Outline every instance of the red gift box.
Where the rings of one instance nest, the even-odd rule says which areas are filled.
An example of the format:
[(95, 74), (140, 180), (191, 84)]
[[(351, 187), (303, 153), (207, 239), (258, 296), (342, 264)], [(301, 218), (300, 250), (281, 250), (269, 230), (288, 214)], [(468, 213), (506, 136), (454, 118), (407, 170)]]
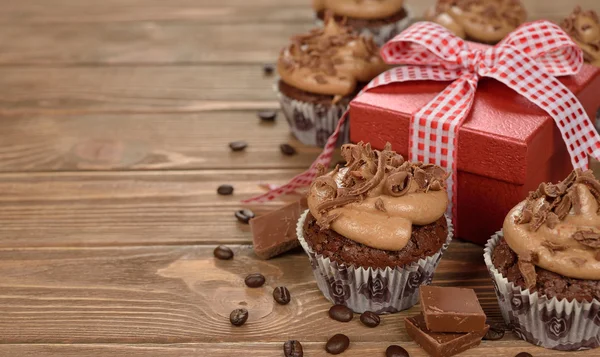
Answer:
[[(503, 221), (509, 210), (526, 197), (529, 191), (536, 189), (541, 182), (556, 182), (565, 178), (573, 168), (565, 144), (553, 119), (543, 110), (498, 81), (486, 78), (480, 80), (471, 112), (458, 131), (457, 166), (458, 170), (456, 236), (480, 244), (485, 243), (493, 233), (501, 229)], [(357, 97), (350, 105), (350, 141), (355, 142), (370, 142), (374, 148), (382, 149), (387, 141), (392, 143), (394, 149), (408, 158), (409, 126), (411, 114), (429, 102), (447, 86), (450, 82), (414, 81), (416, 82), (395, 83), (371, 89)], [(600, 69), (586, 64), (578, 75), (559, 78), (579, 99), (590, 118), (594, 118), (600, 105)]]

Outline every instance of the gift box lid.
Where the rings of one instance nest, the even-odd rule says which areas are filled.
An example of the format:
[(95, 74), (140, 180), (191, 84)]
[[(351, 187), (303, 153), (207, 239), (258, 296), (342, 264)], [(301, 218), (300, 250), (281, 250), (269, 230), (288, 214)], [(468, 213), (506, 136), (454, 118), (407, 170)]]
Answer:
[[(479, 82), (471, 112), (459, 130), (457, 167), (459, 171), (464, 171), (517, 184), (524, 184), (528, 170), (534, 170), (544, 165), (559, 151), (567, 152), (561, 135), (552, 118), (544, 111), (502, 83), (489, 78), (482, 78)], [(414, 81), (412, 82), (396, 83), (369, 90), (353, 100), (350, 105), (351, 140), (368, 140), (375, 148), (382, 148), (388, 140), (394, 145), (394, 149), (407, 157), (408, 151), (409, 125), (411, 114), (429, 102), (447, 86), (450, 82)], [(590, 118), (594, 118), (600, 104), (600, 69), (585, 64), (583, 68), (577, 75), (558, 78), (580, 99)]]

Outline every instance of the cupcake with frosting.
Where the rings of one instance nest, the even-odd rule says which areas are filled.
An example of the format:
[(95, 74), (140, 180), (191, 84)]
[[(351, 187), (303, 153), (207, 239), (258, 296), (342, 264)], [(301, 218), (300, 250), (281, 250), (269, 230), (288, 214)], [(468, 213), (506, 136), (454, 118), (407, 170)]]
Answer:
[(596, 66), (600, 66), (600, 21), (596, 12), (592, 10), (583, 11), (581, 7), (577, 6), (571, 14), (561, 23), (561, 27), (572, 37), (573, 41), (577, 43), (580, 46), (584, 53), (584, 60), (588, 63), (592, 64)]
[(307, 199), (309, 208), (301, 217), (297, 226), (297, 234), (302, 246), (309, 256), (318, 286), (327, 299), (333, 303), (346, 305), (356, 312), (372, 311), (378, 313), (392, 313), (412, 307), (418, 300), (419, 286), (431, 282), (435, 270), (452, 237), (452, 228), (445, 216), (448, 203), (445, 180), (448, 176), (443, 169), (435, 165), (407, 162), (388, 145), (382, 151), (372, 150), (369, 144), (360, 143), (356, 145), (348, 144), (342, 147), (342, 155), (348, 163), (344, 168), (337, 167), (329, 173), (322, 172), (315, 180), (309, 190)]
[(503, 231), (492, 237), (486, 246), (484, 259), (493, 279), (504, 319), (522, 339), (542, 347), (561, 350), (576, 350), (600, 347), (600, 184), (590, 171), (575, 170), (564, 180), (556, 184), (542, 183), (537, 190), (530, 193), (528, 198), (510, 211), (504, 222)]
[[(346, 110), (351, 99), (372, 79), (388, 68), (379, 55), (379, 49), (372, 39), (355, 34), (350, 28), (329, 17), (324, 27), (312, 30), (309, 34), (292, 37), (292, 43), (281, 51), (276, 68), (280, 77), (277, 85), (278, 97), (284, 114), (291, 128), (292, 133), (303, 143), (309, 145), (324, 146), (336, 127), (339, 119)], [(342, 132), (340, 142), (347, 141), (348, 133), (348, 124)]]
[(412, 20), (408, 9), (405, 5), (405, 0), (313, 0), (313, 8), (319, 22), (323, 21), (326, 15), (327, 11), (331, 11), (338, 20), (345, 19), (348, 25), (358, 33), (367, 36), (371, 36), (380, 47), (408, 27)]
[(425, 18), (429, 21), (435, 22), (445, 27), (461, 38), (471, 41), (488, 44), (496, 44), (506, 36), (520, 26), (526, 20), (527, 14), (523, 5), (520, 0), (438, 0), (435, 6), (426, 11)]

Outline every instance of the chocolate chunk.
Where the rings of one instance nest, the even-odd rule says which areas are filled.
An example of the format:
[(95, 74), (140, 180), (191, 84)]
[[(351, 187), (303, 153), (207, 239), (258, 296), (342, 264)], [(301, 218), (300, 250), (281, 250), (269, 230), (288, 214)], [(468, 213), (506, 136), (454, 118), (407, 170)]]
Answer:
[(378, 198), (375, 202), (375, 208), (380, 211), (385, 212), (387, 212), (386, 211), (383, 200), (380, 198)]
[(243, 308), (239, 308), (241, 309), (236, 309), (231, 312), (230, 317), (230, 323), (235, 326), (240, 326), (244, 324), (247, 320), (249, 315), (248, 310), (247, 310)]
[(505, 334), (506, 330), (506, 328), (501, 324), (490, 324), (490, 327), (488, 331), (483, 338), (483, 340), (495, 341), (503, 338)]
[(342, 334), (336, 334), (327, 341), (325, 349), (330, 354), (336, 355), (341, 353), (345, 351), (349, 347), (350, 341), (346, 335)]
[(245, 279), (245, 283), (248, 287), (253, 288), (257, 288), (262, 286), (265, 282), (265, 278), (262, 274), (258, 273), (252, 273), (254, 274), (249, 274)]
[(553, 254), (558, 251), (562, 251), (566, 250), (566, 247), (562, 245), (549, 241), (544, 241), (543, 243), (542, 241), (542, 246), (544, 246), (546, 248)]
[(233, 258), (234, 254), (232, 250), (228, 247), (223, 245), (220, 245), (215, 248), (213, 252), (214, 257), (215, 257), (221, 260), (229, 260)]
[(235, 152), (244, 150), (248, 145), (245, 141), (233, 141), (235, 142), (230, 142), (229, 145), (230, 149)]
[(280, 147), (281, 153), (287, 156), (292, 156), (297, 154), (297, 152), (295, 148), (288, 144), (281, 144)]
[(229, 195), (233, 194), (234, 190), (234, 187), (230, 185), (226, 184), (225, 184), (218, 186), (217, 193), (220, 195)]
[(281, 305), (287, 305), (291, 300), (290, 292), (289, 291), (286, 287), (282, 286), (275, 288), (273, 292), (273, 297), (276, 302)]
[(269, 76), (273, 74), (274, 72), (275, 66), (272, 64), (264, 64), (263, 67), (263, 71), (264, 75)]
[(255, 217), (254, 213), (251, 210), (247, 209), (243, 209), (235, 212), (235, 216), (238, 220), (238, 221), (242, 223), (247, 224)]
[(425, 321), (428, 330), (435, 332), (447, 332), (458, 333), (477, 332), (483, 330), (485, 326), (486, 316), (480, 305), (474, 290), (468, 289), (449, 287), (423, 286), (420, 289), (420, 300)]
[(289, 340), (284, 343), (283, 349), (284, 351), (284, 357), (303, 357), (303, 350), (302, 346), (300, 342), (296, 340)]
[(360, 321), (366, 326), (372, 328), (377, 327), (380, 323), (380, 318), (376, 313), (369, 311), (364, 311), (360, 316)]
[(427, 329), (423, 315), (422, 314), (405, 319), (405, 325), (408, 335), (423, 349), (432, 356), (437, 357), (448, 357), (463, 352), (480, 344), (481, 340), (488, 330), (490, 326), (486, 325), (482, 330), (476, 332), (462, 333), (443, 333), (433, 332)]
[(600, 233), (595, 232), (591, 231), (578, 231), (572, 235), (572, 238), (581, 244), (588, 247), (596, 249), (600, 248)]
[(519, 256), (518, 263), (518, 267), (524, 279), (526, 288), (531, 289), (535, 288), (536, 284), (536, 276), (535, 265), (532, 263), (531, 258), (525, 259)]
[(533, 357), (530, 353), (526, 352), (521, 352), (514, 356), (517, 357)]
[(253, 237), (253, 248), (256, 255), (261, 259), (269, 259), (295, 248), (300, 245), (296, 234), (296, 224), (303, 211), (300, 201), (296, 201), (281, 208), (255, 218), (250, 221), (250, 225)]
[(409, 353), (403, 347), (396, 345), (390, 345), (386, 350), (386, 357), (410, 357)]
[(340, 322), (348, 322), (352, 320), (354, 315), (353, 316), (353, 312), (351, 309), (344, 305), (333, 305), (329, 310), (329, 316), (333, 319)]
[(262, 110), (257, 113), (257, 114), (259, 118), (263, 121), (273, 121), (275, 120), (277, 116), (277, 112), (273, 110)]

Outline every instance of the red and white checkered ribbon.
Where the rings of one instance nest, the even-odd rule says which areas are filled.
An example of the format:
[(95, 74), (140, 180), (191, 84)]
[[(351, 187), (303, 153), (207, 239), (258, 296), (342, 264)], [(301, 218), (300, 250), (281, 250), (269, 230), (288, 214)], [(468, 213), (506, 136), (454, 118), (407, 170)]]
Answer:
[[(588, 168), (588, 154), (600, 160), (600, 137), (579, 101), (555, 76), (574, 75), (583, 67), (583, 53), (560, 27), (547, 21), (539, 21), (523, 25), (497, 45), (485, 50), (470, 49), (465, 41), (457, 37), (443, 27), (434, 23), (422, 22), (415, 24), (386, 44), (380, 52), (386, 63), (406, 65), (392, 69), (376, 77), (363, 91), (392, 83), (419, 80), (454, 81), (430, 102), (412, 115), (410, 127), (409, 160), (436, 164), (453, 172), (448, 181), (448, 192), (453, 203), (456, 196), (456, 166), (458, 129), (471, 110), (478, 82), (481, 77), (491, 77), (505, 84), (544, 110), (554, 119), (566, 144), (574, 168)], [(322, 153), (307, 171), (295, 177), (287, 184), (244, 202), (265, 202), (310, 184), (317, 175), (317, 164), (329, 165), (341, 128), (347, 117), (347, 112), (340, 120), (335, 131), (329, 139)]]

